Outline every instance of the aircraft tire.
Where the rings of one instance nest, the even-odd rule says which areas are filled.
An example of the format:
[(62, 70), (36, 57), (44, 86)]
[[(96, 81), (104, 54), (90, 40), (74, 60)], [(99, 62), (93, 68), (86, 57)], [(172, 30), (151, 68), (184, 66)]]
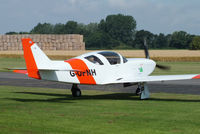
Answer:
[(81, 90), (78, 88), (74, 88), (76, 89), (72, 89), (72, 96), (75, 97), (81, 97)]
[(141, 89), (139, 88), (137, 88), (135, 93), (138, 97), (141, 93)]

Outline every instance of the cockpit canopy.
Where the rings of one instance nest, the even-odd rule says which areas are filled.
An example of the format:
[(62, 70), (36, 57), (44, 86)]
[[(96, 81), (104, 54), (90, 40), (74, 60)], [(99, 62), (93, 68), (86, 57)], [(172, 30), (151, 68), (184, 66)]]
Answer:
[(119, 54), (118, 54), (114, 52), (109, 52), (105, 51), (107, 52), (101, 52), (97, 53), (100, 54), (106, 58), (109, 62), (111, 65), (118, 64), (120, 64), (120, 58)]
[[(105, 63), (105, 60), (107, 60), (110, 64), (111, 65), (119, 64), (124, 63), (128, 62), (127, 61), (127, 59), (126, 58), (122, 56), (117, 53), (109, 51), (100, 51), (102, 52), (91, 53), (91, 55), (88, 55), (84, 57), (84, 58), (93, 63), (99, 65), (104, 65), (104, 64), (102, 61), (102, 59)], [(105, 57), (104, 61), (102, 58), (102, 56)]]

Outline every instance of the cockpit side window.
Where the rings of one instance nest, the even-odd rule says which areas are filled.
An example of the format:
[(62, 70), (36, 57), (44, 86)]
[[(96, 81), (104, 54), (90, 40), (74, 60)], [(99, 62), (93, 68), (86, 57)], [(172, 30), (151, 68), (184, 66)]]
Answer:
[(128, 60), (124, 57), (122, 55), (123, 61), (123, 63), (126, 63)]
[(97, 57), (93, 55), (90, 56), (88, 56), (84, 58), (91, 62), (97, 65), (103, 65), (103, 62)]
[(103, 55), (109, 62), (111, 65), (120, 64), (120, 57), (117, 53), (113, 52), (99, 52), (101, 53), (97, 53)]

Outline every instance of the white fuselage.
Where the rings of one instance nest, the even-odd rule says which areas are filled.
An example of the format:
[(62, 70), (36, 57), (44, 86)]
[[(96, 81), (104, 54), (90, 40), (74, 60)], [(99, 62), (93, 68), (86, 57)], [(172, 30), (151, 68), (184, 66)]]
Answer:
[[(52, 61), (54, 65), (60, 68), (60, 70), (56, 71), (44, 71), (40, 70), (41, 79), (55, 81), (56, 81), (79, 84), (96, 84), (100, 85), (105, 84), (117, 83), (131, 77), (142, 77), (150, 75), (154, 70), (156, 65), (156, 64), (153, 60), (142, 58), (129, 58), (128, 57), (127, 62), (124, 63), (121, 55), (120, 54), (121, 61), (119, 64), (111, 65), (105, 57), (96, 53), (88, 53), (90, 54), (85, 54), (78, 57), (76, 57), (72, 59), (71, 60), (77, 59), (85, 64), (84, 66), (87, 66), (87, 69), (80, 64), (80, 66), (76, 66), (76, 68), (73, 68), (73, 65), (69, 62), (68, 61), (70, 60), (65, 61)], [(98, 65), (91, 62), (84, 58), (85, 57), (92, 54), (96, 56), (105, 64), (103, 65)], [(69, 71), (74, 69), (77, 70), (81, 70), (79, 71)], [(65, 71), (64, 68), (68, 68)], [(94, 81), (90, 79), (92, 79), (93, 77)]]

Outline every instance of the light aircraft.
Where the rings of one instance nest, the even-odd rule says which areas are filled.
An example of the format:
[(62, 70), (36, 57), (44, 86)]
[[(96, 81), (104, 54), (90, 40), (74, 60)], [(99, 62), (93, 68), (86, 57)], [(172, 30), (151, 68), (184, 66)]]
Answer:
[(147, 82), (160, 81), (176, 80), (195, 79), (200, 79), (200, 75), (196, 74), (178, 75), (165, 75), (151, 76), (151, 74), (155, 69), (157, 67), (161, 69), (168, 69), (168, 67), (156, 64), (156, 62), (150, 59), (147, 47), (146, 42), (144, 44), (145, 48), (145, 52), (146, 58), (126, 58), (119, 54), (115, 52), (107, 51), (99, 51), (87, 53), (64, 61), (58, 61), (50, 60), (40, 48), (29, 38), (23, 38), (22, 43), (24, 52), (24, 56), (26, 64), (26, 69), (14, 70), (14, 72), (19, 73), (27, 74), (29, 77), (41, 80), (45, 80), (62, 82), (71, 83), (72, 85), (71, 91), (73, 97), (77, 97), (81, 96), (81, 91), (78, 87), (79, 84), (97, 85), (114, 84), (120, 83), (125, 85), (123, 87), (134, 85), (138, 85), (136, 92), (137, 95), (140, 95), (140, 99), (147, 99), (151, 96), (147, 86)]

